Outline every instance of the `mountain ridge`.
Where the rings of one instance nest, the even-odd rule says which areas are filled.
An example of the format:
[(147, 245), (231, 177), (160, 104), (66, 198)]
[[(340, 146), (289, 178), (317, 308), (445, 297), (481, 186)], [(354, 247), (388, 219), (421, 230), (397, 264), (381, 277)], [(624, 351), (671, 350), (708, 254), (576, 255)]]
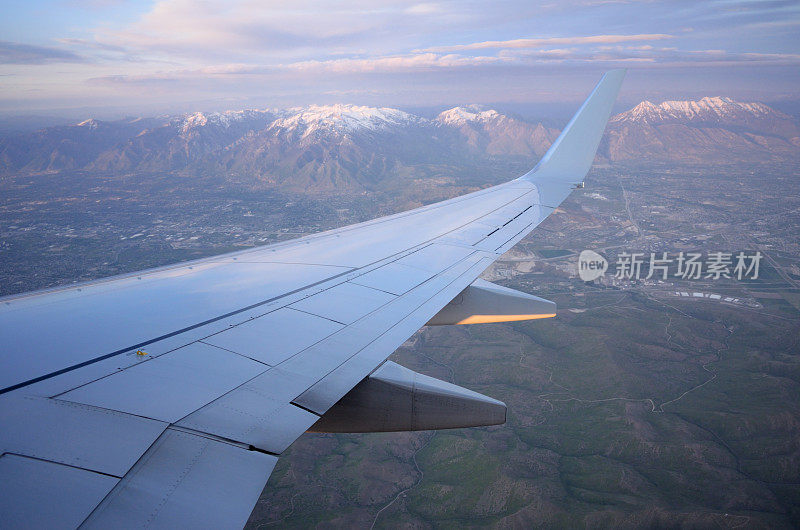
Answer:
[[(484, 159), (524, 157), (532, 160), (543, 155), (560, 132), (556, 129), (475, 104), (449, 107), (430, 120), (395, 108), (337, 104), (274, 109), (248, 109), (107, 121), (90, 118), (73, 125), (62, 125), (0, 139), (0, 174), (71, 170), (114, 172), (151, 171), (180, 171), (227, 176), (295, 190), (364, 190), (391, 177), (441, 165), (462, 166)], [(691, 101), (667, 101), (657, 104), (646, 100), (611, 118), (598, 156), (610, 162), (730, 163), (737, 161), (792, 159), (800, 158), (800, 127), (797, 120), (762, 103), (739, 102), (727, 97), (717, 96)]]
[(667, 101), (657, 104), (645, 100), (629, 110), (614, 116), (610, 119), (604, 144), (606, 156), (612, 160), (635, 160), (639, 159), (701, 163), (705, 160), (713, 163), (761, 160), (795, 159), (800, 155), (800, 127), (797, 120), (762, 103), (752, 102), (739, 102), (727, 97), (703, 97), (699, 100)]

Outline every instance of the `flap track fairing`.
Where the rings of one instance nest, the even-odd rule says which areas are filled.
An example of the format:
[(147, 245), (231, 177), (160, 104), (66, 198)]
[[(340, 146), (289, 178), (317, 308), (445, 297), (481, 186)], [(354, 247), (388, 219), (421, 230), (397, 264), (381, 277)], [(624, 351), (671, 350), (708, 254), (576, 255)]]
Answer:
[(478, 279), (465, 289), (429, 321), (426, 325), (456, 325), (503, 322), (551, 318), (556, 316), (556, 304), (545, 299)]
[(350, 433), (412, 431), (496, 425), (506, 423), (506, 405), (502, 402), (462, 387), (421, 374), (389, 361), (363, 380), (322, 416), (309, 430), (313, 432), (345, 432)]

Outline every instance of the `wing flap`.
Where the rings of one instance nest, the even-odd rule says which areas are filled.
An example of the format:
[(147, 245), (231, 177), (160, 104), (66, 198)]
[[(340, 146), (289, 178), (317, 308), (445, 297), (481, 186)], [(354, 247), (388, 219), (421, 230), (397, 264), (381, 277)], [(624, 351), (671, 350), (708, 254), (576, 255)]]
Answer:
[(314, 382), (312, 377), (295, 373), (279, 368), (273, 368), (179, 421), (178, 425), (239, 442), (247, 446), (252, 446), (260, 450), (277, 454), (282, 452), (311, 425), (318, 420), (318, 416), (291, 404), (291, 400)]
[(96, 473), (120, 477), (124, 475), (128, 470), (167, 427), (166, 423), (109, 410), (58, 400), (36, 397), (10, 396), (0, 401), (0, 454), (11, 453), (85, 469)]
[(0, 510), (3, 528), (76, 528), (115, 486), (119, 479), (78, 468), (7, 453), (0, 456)]
[(240, 528), (244, 526), (265, 484), (277, 461), (276, 457), (203, 436), (170, 428), (158, 440), (110, 493), (82, 525), (86, 528)]
[(310, 430), (316, 432), (382, 432), (444, 429), (503, 424), (506, 419), (506, 407), (504, 403), (456, 385), (414, 372), (388, 360), (378, 369), (360, 382), (322, 416)]

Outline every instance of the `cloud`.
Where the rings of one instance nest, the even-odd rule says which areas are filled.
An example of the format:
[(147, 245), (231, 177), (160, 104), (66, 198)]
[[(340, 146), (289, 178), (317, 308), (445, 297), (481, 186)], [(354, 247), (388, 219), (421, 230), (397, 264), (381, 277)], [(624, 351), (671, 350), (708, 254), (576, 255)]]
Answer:
[(95, 40), (72, 38), (60, 38), (56, 41), (70, 46), (74, 46), (103, 51), (112, 52), (127, 53), (126, 49), (120, 46), (106, 43), (102, 43)]
[(591, 48), (502, 49), (495, 55), (471, 56), (452, 53), (440, 54), (430, 52), (371, 57), (297, 61), (270, 65), (264, 64), (232, 63), (213, 65), (192, 69), (184, 69), (139, 76), (123, 76), (123, 78), (139, 81), (148, 79), (159, 80), (202, 77), (217, 78), (244, 76), (260, 76), (274, 74), (295, 74), (315, 76), (325, 73), (333, 74), (410, 73), (428, 71), (479, 68), (495, 66), (531, 66), (542, 63), (609, 63), (603, 66), (613, 67), (615, 63), (628, 63), (635, 62), (674, 66), (692, 66), (749, 64), (786, 65), (800, 64), (800, 54), (782, 53), (733, 52), (717, 49), (691, 50), (681, 50), (675, 47), (655, 47), (651, 45), (613, 46), (604, 45)]
[(58, 38), (56, 41), (85, 56), (92, 58), (92, 62), (105, 64), (138, 63), (166, 64), (177, 65), (177, 62), (169, 59), (160, 59), (153, 56), (147, 56), (128, 48), (118, 45), (100, 41), (93, 39), (69, 38)]
[(349, 58), (320, 61), (316, 60), (297, 62), (286, 65), (289, 69), (300, 71), (323, 71), (343, 73), (394, 72), (429, 69), (436, 69), (480, 66), (500, 62), (504, 59), (497, 57), (467, 57), (454, 54), (441, 55), (432, 53), (402, 55), (371, 58)]
[(0, 64), (21, 64), (34, 65), (54, 63), (84, 63), (89, 61), (85, 58), (72, 52), (57, 48), (31, 45), (4, 41), (0, 41)]
[(635, 63), (648, 68), (669, 68), (680, 67), (691, 68), (721, 66), (751, 66), (755, 65), (788, 66), (800, 64), (800, 54), (782, 53), (769, 53), (733, 52), (716, 49), (692, 50), (681, 50), (675, 47), (655, 47), (650, 45), (638, 46), (609, 46), (606, 45), (588, 49), (578, 48), (554, 49), (503, 49), (497, 55), (506, 59), (506, 64), (568, 63), (577, 64), (603, 64), (608, 67), (621, 66), (630, 63)]
[(431, 47), (419, 51), (438, 52), (448, 52), (500, 48), (538, 48), (556, 45), (610, 44), (639, 41), (653, 41), (674, 38), (670, 34), (636, 34), (634, 35), (604, 35), (569, 37), (537, 38), (528, 38), (498, 41), (486, 41), (467, 44)]
[(232, 63), (133, 75), (115, 75), (92, 78), (88, 83), (98, 85), (150, 85), (154, 87), (183, 84), (200, 86), (204, 83), (223, 82), (230, 86), (241, 80), (261, 84), (266, 82), (307, 83), (322, 79), (330, 80), (336, 78), (345, 81), (359, 75), (374, 75), (373, 79), (380, 79), (382, 74), (401, 74), (413, 76), (429, 73), (453, 71), (478, 73), (487, 68), (503, 68), (502, 72), (507, 73), (513, 70), (520, 72), (537, 68), (558, 67), (562, 65), (602, 66), (608, 68), (619, 66), (634, 66), (644, 68), (694, 68), (762, 65), (773, 66), (800, 65), (800, 54), (756, 53), (736, 53), (718, 49), (695, 50), (680, 50), (674, 47), (654, 47), (650, 45), (616, 46), (603, 45), (593, 48), (503, 49), (495, 56), (467, 56), (456, 54), (423, 53), (387, 56), (298, 61), (272, 65), (262, 64)]
[(307, 0), (296, 0), (290, 4), (266, 0), (229, 0), (225, 2), (199, 2), (188, 0), (160, 0), (147, 12), (138, 19), (119, 28), (99, 28), (95, 36), (98, 42), (155, 53), (207, 58), (211, 56), (257, 57), (302, 56), (344, 47), (347, 51), (366, 42), (374, 49), (376, 36), (385, 31), (384, 39), (394, 38), (401, 24), (422, 19), (439, 11), (438, 5), (422, 3), (410, 6), (393, 1), (377, 0), (368, 6), (358, 2), (319, 3)]
[[(59, 102), (97, 97), (184, 101), (191, 97), (222, 96), (287, 99), (363, 91), (385, 104), (394, 104), (391, 94), (406, 93), (408, 98), (447, 98), (491, 85), (500, 98), (508, 84), (520, 80), (518, 92), (552, 90), (556, 98), (569, 84), (559, 80), (580, 78), (603, 69), (627, 65), (658, 75), (642, 75), (658, 91), (666, 80), (688, 88), (713, 79), (720, 84), (764, 84), (763, 91), (796, 92), (800, 61), (796, 38), (800, 9), (797, 0), (715, 0), (707, 3), (688, 0), (515, 0), (495, 3), (447, 0), (347, 0), (326, 3), (315, 0), (157, 0), (136, 4), (121, 0), (74, 0), (81, 4), (58, 2), (48, 24), (37, 22), (35, 8), (28, 9), (25, 44), (0, 43), (0, 63), (13, 63), (2, 69), (16, 77), (5, 85), (4, 95), (33, 100), (45, 94)], [(49, 64), (60, 62), (85, 62), (56, 69)]]
[(92, 9), (105, 9), (117, 7), (125, 2), (125, 0), (72, 0), (72, 4), (83, 8)]
[(405, 13), (416, 15), (428, 15), (440, 12), (442, 11), (442, 7), (438, 4), (432, 3), (419, 3), (411, 6), (405, 9), (404, 12)]
[(193, 80), (234, 78), (248, 76), (290, 75), (301, 76), (316, 76), (323, 73), (345, 75), (349, 74), (417, 72), (472, 67), (495, 64), (506, 60), (499, 57), (468, 57), (451, 54), (441, 55), (426, 53), (395, 56), (302, 61), (273, 65), (261, 65), (236, 63), (215, 65), (192, 69), (186, 69), (135, 75), (112, 75), (93, 78), (88, 81), (93, 84), (139, 84), (154, 83), (159, 84)]

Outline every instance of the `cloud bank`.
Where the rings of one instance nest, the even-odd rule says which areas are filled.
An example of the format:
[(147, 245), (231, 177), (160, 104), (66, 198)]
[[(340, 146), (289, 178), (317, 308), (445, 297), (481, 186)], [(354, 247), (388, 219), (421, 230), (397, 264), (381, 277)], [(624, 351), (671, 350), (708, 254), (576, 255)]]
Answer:
[[(379, 104), (397, 105), (396, 97), (431, 105), (457, 92), (470, 100), (511, 97), (512, 90), (503, 90), (503, 79), (518, 86), (516, 97), (569, 97), (574, 79), (597, 75), (600, 70), (622, 66), (633, 68), (625, 90), (637, 83), (652, 97), (679, 98), (705, 87), (734, 86), (776, 97), (796, 93), (800, 75), (800, 4), (783, 0), (706, 2), (683, 0), (545, 0), (482, 2), (476, 0), (420, 2), (385, 0), (327, 3), (299, 0), (292, 3), (250, 0), (159, 0), (151, 4), (92, 4), (83, 27), (75, 27), (75, 11), (64, 12), (64, 26), (43, 28), (37, 40), (27, 31), (0, 43), (0, 76), (6, 79), (0, 106), (48, 99), (83, 104), (87, 101), (187, 102), (191, 99), (266, 98), (309, 98), (316, 94), (369, 94)], [(37, 0), (18, 12), (29, 12), (28, 27), (38, 28)], [(53, 71), (54, 64), (62, 64), (67, 70)]]

